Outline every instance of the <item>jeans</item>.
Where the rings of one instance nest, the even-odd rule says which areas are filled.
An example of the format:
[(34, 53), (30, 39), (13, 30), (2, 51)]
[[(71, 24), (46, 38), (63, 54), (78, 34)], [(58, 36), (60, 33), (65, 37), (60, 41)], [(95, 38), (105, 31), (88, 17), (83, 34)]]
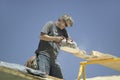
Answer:
[(43, 54), (39, 54), (38, 57), (38, 62), (39, 70), (46, 73), (46, 75), (48, 75), (59, 78), (63, 79), (63, 77), (60, 66), (56, 59), (52, 59), (52, 58), (47, 56)]

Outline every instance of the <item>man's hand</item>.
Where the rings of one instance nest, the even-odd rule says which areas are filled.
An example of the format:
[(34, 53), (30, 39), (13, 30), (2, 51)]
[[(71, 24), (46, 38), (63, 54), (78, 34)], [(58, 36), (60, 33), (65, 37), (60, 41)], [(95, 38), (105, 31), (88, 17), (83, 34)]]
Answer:
[(73, 40), (69, 38), (67, 39), (67, 43), (72, 44), (73, 44)]
[(58, 43), (62, 41), (62, 40), (65, 38), (61, 36), (57, 37), (58, 36), (54, 37), (54, 41)]

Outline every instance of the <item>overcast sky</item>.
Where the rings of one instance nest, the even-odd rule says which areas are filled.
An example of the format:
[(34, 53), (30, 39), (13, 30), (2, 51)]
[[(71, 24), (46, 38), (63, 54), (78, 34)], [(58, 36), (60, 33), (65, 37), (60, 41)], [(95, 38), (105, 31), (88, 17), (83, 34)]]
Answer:
[[(120, 0), (0, 0), (0, 60), (13, 63), (24, 65), (24, 64), (28, 58), (34, 55), (34, 51), (37, 49), (40, 37), (39, 37), (41, 29), (47, 21), (54, 21), (58, 19), (58, 17), (64, 14), (69, 14), (73, 17), (74, 21), (74, 23), (73, 27), (67, 29), (69, 33), (73, 40), (75, 40), (78, 44), (80, 48), (86, 50), (89, 54), (92, 50), (96, 50), (104, 53), (108, 53), (120, 57)], [(62, 68), (65, 79), (66, 80), (75, 80), (77, 77), (78, 72), (79, 68), (79, 63), (85, 60), (76, 57), (68, 53), (61, 51), (58, 58)], [(112, 70), (102, 66), (98, 65), (88, 65), (87, 68), (86, 73), (87, 71), (87, 77), (103, 76), (110, 75), (120, 75), (120, 72)]]

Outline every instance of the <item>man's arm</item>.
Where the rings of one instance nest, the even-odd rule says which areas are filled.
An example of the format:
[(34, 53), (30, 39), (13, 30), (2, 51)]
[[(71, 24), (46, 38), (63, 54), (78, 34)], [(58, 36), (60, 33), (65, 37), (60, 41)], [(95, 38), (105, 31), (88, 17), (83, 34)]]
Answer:
[(63, 41), (63, 37), (59, 36), (60, 37), (56, 36), (50, 36), (44, 33), (41, 33), (40, 39), (46, 41), (50, 41), (61, 42), (62, 39)]

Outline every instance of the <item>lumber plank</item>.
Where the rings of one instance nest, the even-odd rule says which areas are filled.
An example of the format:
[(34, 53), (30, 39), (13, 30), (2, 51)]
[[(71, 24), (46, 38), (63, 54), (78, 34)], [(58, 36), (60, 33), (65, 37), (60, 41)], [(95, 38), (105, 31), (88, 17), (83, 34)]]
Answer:
[[(63, 51), (71, 53), (77, 57), (84, 59), (88, 61), (102, 60), (108, 60), (111, 59), (109, 60), (114, 59), (120, 58), (119, 57), (111, 55), (107, 53), (103, 53), (98, 51), (90, 51), (92, 52), (88, 55), (85, 51), (78, 49), (67, 47), (62, 47), (61, 50), (63, 50)], [(118, 62), (111, 62), (97, 63), (104, 66), (115, 70), (120, 71), (120, 60), (116, 61)]]

